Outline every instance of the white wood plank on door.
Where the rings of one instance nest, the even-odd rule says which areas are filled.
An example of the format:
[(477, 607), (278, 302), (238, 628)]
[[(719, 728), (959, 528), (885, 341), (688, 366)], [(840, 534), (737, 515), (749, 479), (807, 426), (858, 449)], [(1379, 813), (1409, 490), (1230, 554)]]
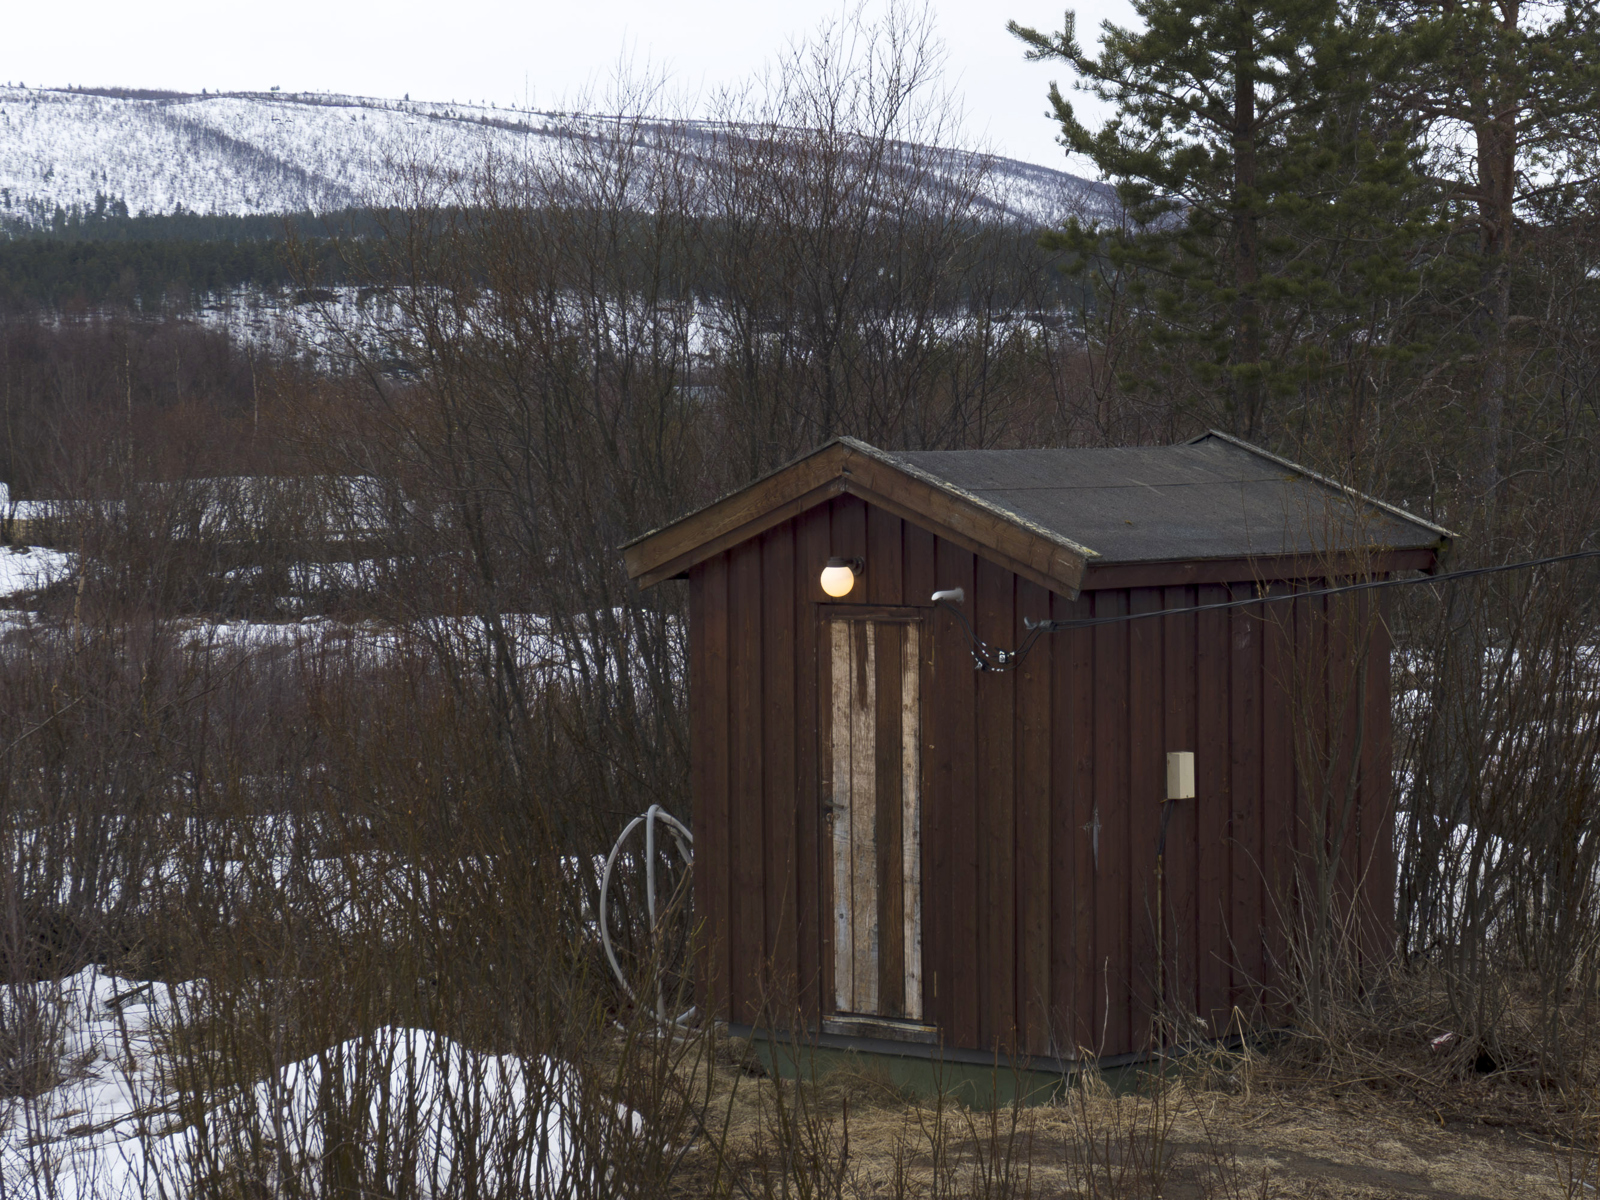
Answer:
[(878, 887), (875, 845), (876, 841), (876, 621), (853, 622), (853, 654), (850, 713), (851, 727), (851, 810), (852, 936), (853, 1013), (878, 1013)]
[(835, 964), (835, 1008), (842, 1012), (854, 1012), (853, 901), (853, 881), (851, 863), (853, 769), (851, 696), (854, 667), (852, 651), (852, 622), (838, 620), (830, 622), (831, 712), (830, 730), (832, 767), (831, 826), (832, 833)]
[(902, 641), (901, 732), (902, 768), (902, 854), (904, 986), (905, 1017), (919, 1021), (922, 1016), (920, 801), (921, 752), (920, 703), (920, 650), (919, 627), (915, 624), (906, 624)]

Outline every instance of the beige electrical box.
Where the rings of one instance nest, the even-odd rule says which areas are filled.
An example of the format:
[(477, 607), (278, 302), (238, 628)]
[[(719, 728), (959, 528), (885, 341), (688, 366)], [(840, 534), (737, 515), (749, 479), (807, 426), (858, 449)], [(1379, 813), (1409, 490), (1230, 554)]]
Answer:
[(1167, 753), (1167, 775), (1166, 800), (1191, 799), (1195, 797), (1195, 757), (1193, 751), (1176, 751)]

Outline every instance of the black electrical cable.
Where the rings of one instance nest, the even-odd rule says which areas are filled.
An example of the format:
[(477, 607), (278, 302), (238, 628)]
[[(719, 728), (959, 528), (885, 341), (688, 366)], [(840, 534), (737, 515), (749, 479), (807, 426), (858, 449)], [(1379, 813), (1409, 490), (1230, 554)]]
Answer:
[(995, 649), (978, 637), (964, 614), (948, 601), (937, 601), (959, 618), (969, 640), (974, 659), (979, 670), (1004, 670), (1014, 668), (1032, 648), (1040, 635), (1144, 619), (1226, 610), (1283, 601), (1297, 601), (1344, 593), (1423, 584), (1440, 584), (1473, 577), (1600, 557), (1600, 548), (1541, 558), (1409, 578), (1372, 580), (1305, 591), (1272, 593), (1249, 598), (1188, 607), (1067, 620), (1023, 621), (1028, 633), (1017, 650)]
[(1030, 631), (1017, 650), (995, 649), (978, 637), (965, 614), (953, 603), (947, 600), (936, 600), (935, 607), (944, 606), (960, 623), (970, 644), (977, 670), (1005, 670), (1015, 666), (1029, 651), (1044, 630), (1032, 624), (1027, 625)]

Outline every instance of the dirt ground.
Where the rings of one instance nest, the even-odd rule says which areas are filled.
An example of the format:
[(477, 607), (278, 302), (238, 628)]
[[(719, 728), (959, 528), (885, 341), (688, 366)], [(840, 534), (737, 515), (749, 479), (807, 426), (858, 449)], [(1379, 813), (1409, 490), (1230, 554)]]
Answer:
[(1098, 1082), (1042, 1106), (986, 1112), (909, 1097), (868, 1074), (838, 1073), (805, 1090), (739, 1069), (737, 1056), (727, 1078), (743, 1075), (733, 1101), (725, 1107), (730, 1132), (725, 1144), (736, 1179), (732, 1194), (777, 1195), (772, 1182), (788, 1169), (803, 1171), (822, 1185), (813, 1193), (846, 1197), (1018, 1196), (1224, 1200), (1273, 1197), (1319, 1200), (1407, 1197), (1535, 1200), (1600, 1195), (1600, 1165), (1593, 1150), (1574, 1149), (1568, 1134), (1578, 1126), (1560, 1101), (1515, 1082), (1473, 1079), (1434, 1085), (1415, 1079), (1306, 1079), (1259, 1063), (1242, 1070), (1210, 1070), (1120, 1096)]
[[(1393, 1196), (1440, 1198), (1567, 1197), (1563, 1176), (1583, 1167), (1566, 1151), (1527, 1133), (1440, 1121), (1413, 1106), (1329, 1096), (1321, 1103), (1259, 1094), (1248, 1098), (1211, 1093), (1177, 1099), (1168, 1143), (1172, 1151), (1164, 1196), (1172, 1198), (1237, 1195), (1352, 1200)], [(1047, 1168), (1048, 1150), (1034, 1159), (1040, 1168)]]

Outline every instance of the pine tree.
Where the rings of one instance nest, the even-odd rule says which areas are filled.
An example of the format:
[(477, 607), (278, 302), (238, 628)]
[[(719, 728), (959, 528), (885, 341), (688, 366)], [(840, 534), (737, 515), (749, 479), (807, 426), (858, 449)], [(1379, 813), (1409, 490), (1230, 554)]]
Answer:
[(1471, 345), (1467, 349), (1474, 402), (1472, 438), (1478, 459), (1467, 466), (1481, 500), (1491, 500), (1501, 481), (1510, 389), (1507, 336), (1512, 318), (1512, 286), (1519, 225), (1593, 220), (1600, 194), (1600, 9), (1594, 0), (1571, 0), (1560, 7), (1531, 0), (1396, 0), (1383, 9), (1391, 38), (1402, 49), (1397, 72), (1386, 88), (1395, 105), (1411, 112), (1432, 147), (1429, 166), (1444, 187), (1442, 198), (1455, 228), (1467, 231), (1472, 248), (1470, 314)]
[(1086, 228), (1075, 221), (1048, 236), (1045, 244), (1072, 253), (1074, 270), (1108, 257), (1134, 289), (1133, 303), (1174, 387), (1193, 386), (1216, 419), (1251, 438), (1262, 434), (1268, 398), (1324, 380), (1375, 294), (1406, 283), (1401, 243), (1415, 228), (1402, 217), (1405, 193), (1416, 183), (1404, 129), (1384, 123), (1372, 106), (1373, 84), (1388, 67), (1394, 41), (1334, 0), (1135, 0), (1142, 32), (1105, 24), (1098, 58), (1079, 48), (1070, 11), (1059, 35), (1009, 24), (1034, 60), (1065, 60), (1081, 78), (1078, 86), (1115, 105), (1115, 115), (1096, 132), (1085, 127), (1054, 82), (1049, 97), (1067, 151), (1087, 156), (1116, 187), (1126, 215), (1114, 228)]

